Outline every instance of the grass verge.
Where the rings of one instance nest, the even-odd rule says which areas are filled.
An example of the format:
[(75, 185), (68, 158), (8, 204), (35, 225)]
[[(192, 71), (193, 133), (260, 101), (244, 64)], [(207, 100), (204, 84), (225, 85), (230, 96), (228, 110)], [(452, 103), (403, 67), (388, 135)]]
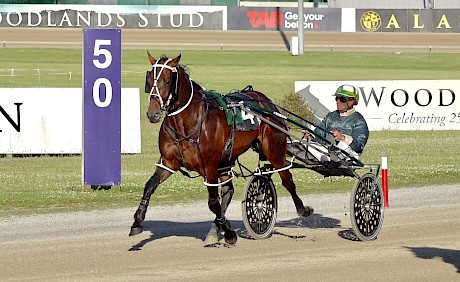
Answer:
[[(183, 51), (181, 63), (187, 65), (193, 78), (207, 88), (225, 93), (235, 89), (241, 89), (250, 84), (273, 99), (278, 100), (293, 91), (294, 80), (312, 80), (457, 79), (460, 75), (456, 54), (413, 54), (309, 52), (303, 56), (294, 57), (284, 52)], [(158, 153), (156, 142), (158, 134), (158, 125), (150, 125), (144, 116), (146, 95), (142, 93), (144, 85), (145, 71), (150, 68), (145, 50), (122, 50), (122, 87), (138, 87), (141, 91), (141, 122), (142, 154), (122, 155), (122, 191), (118, 193), (107, 191), (81, 192), (81, 156), (0, 157), (0, 215), (5, 215), (28, 212), (102, 208), (137, 205), (145, 182), (153, 172)], [(460, 131), (373, 131), (362, 159), (365, 163), (378, 163), (381, 156), (388, 156), (390, 189), (413, 186), (460, 183), (459, 148)], [(0, 87), (81, 87), (81, 50), (63, 49), (3, 49), (0, 53)], [(167, 204), (206, 199), (207, 194), (200, 178), (190, 179), (177, 174), (161, 185), (152, 199), (152, 204)], [(305, 170), (292, 170), (300, 194), (350, 191), (355, 180), (341, 177), (323, 179), (321, 175)], [(243, 163), (255, 168), (254, 155), (250, 152), (239, 158)], [(245, 179), (236, 179), (236, 198), (240, 200), (245, 184)], [(156, 58), (165, 53), (175, 57), (180, 51), (150, 51)], [(274, 176), (275, 186), (280, 187), (279, 177)], [(279, 188), (279, 196), (287, 195), (285, 189)]]

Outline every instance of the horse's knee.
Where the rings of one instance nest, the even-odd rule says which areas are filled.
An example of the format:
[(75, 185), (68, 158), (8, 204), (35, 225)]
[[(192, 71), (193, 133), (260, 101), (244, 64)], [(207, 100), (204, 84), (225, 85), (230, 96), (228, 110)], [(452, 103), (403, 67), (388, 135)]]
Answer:
[(221, 215), (221, 211), (222, 211), (220, 203), (218, 197), (210, 197), (208, 200), (208, 206), (211, 211), (218, 217), (222, 216)]
[(208, 205), (211, 210), (212, 210), (212, 208), (216, 206), (220, 206), (219, 199), (217, 198), (209, 198), (208, 201)]

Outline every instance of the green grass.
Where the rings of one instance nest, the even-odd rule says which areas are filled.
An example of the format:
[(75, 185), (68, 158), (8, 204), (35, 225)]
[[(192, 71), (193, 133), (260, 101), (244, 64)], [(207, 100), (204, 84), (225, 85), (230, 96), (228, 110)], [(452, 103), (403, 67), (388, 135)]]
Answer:
[[(308, 52), (303, 56), (294, 57), (284, 52), (182, 51), (181, 63), (188, 66), (192, 78), (207, 88), (225, 93), (235, 89), (241, 89), (250, 84), (274, 100), (279, 100), (293, 90), (294, 80), (343, 80), (420, 79), (459, 79), (460, 71), (456, 54), (415, 54)], [(145, 182), (153, 173), (158, 156), (157, 144), (158, 125), (149, 124), (144, 115), (147, 96), (143, 93), (145, 73), (150, 67), (145, 50), (122, 50), (122, 87), (138, 87), (141, 91), (141, 124), (142, 154), (122, 156), (122, 191), (117, 193), (106, 191), (81, 192), (81, 156), (0, 157), (0, 215), (28, 212), (134, 206), (138, 204)], [(460, 131), (382, 131), (372, 132), (362, 160), (366, 163), (378, 163), (381, 156), (388, 156), (390, 189), (460, 182), (459, 148)], [(82, 73), (81, 50), (65, 49), (1, 49), (0, 54), (0, 87), (81, 87)], [(207, 198), (207, 194), (200, 178), (190, 179), (177, 173), (160, 186), (152, 199), (152, 204), (169, 204)], [(341, 177), (327, 178), (307, 170), (292, 170), (300, 194), (340, 192), (350, 191), (355, 179)], [(250, 152), (239, 158), (243, 164), (255, 167), (254, 154)], [(236, 179), (236, 196), (240, 200), (245, 184), (245, 179)], [(163, 54), (176, 57), (180, 51), (151, 51), (152, 55), (158, 57)], [(275, 183), (281, 196), (288, 195), (279, 182), (279, 176), (274, 176)], [(11, 78), (11, 68), (15, 70)]]

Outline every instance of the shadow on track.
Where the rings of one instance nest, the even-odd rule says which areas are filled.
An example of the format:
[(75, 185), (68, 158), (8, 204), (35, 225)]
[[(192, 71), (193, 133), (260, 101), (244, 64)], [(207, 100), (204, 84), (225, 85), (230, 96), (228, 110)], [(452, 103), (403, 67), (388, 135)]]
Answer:
[(432, 247), (404, 247), (413, 252), (418, 258), (427, 259), (432, 259), (438, 257), (442, 259), (446, 263), (451, 264), (457, 268), (457, 273), (460, 273), (460, 250), (445, 249)]
[[(138, 251), (142, 249), (142, 247), (152, 241), (173, 236), (185, 237), (189, 237), (203, 240), (212, 225), (212, 221), (192, 222), (154, 221), (144, 221), (144, 232), (149, 232), (151, 233), (150, 237), (141, 241), (130, 248), (129, 251)], [(326, 228), (340, 228), (340, 220), (323, 216), (319, 214), (314, 214), (307, 218), (299, 217), (288, 220), (280, 221), (275, 224), (274, 234), (296, 239), (303, 238), (307, 236), (294, 236), (277, 231), (275, 227), (284, 228), (305, 228), (309, 229)], [(240, 238), (252, 240), (252, 238), (248, 235), (242, 220), (238, 221), (229, 221), (235, 230)]]

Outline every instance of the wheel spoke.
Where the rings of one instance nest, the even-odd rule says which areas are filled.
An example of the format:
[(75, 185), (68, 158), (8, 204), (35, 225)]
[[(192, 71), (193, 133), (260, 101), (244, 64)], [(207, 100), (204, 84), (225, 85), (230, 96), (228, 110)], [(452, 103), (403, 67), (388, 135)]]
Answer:
[(276, 220), (276, 192), (270, 178), (263, 176), (254, 176), (250, 181), (246, 189), (246, 194), (245, 205), (243, 205), (243, 217), (246, 228), (248, 232), (253, 238), (262, 239), (270, 236)]
[(355, 186), (352, 196), (352, 200), (351, 207), (352, 211), (351, 215), (354, 230), (359, 239), (364, 240), (371, 240), (375, 239), (381, 227), (383, 218), (382, 194), (380, 184), (373, 174), (367, 173), (360, 178)]

